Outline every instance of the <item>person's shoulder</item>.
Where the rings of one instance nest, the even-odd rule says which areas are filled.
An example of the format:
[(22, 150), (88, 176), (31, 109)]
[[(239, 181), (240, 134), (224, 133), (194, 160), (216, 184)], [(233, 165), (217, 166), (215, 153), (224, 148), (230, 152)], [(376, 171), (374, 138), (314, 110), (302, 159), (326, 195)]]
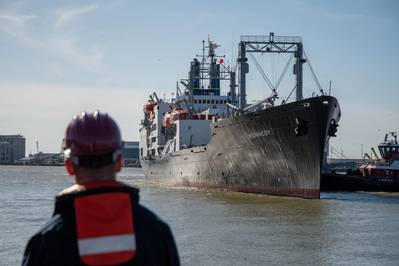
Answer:
[(34, 234), (29, 240), (25, 249), (22, 265), (39, 265), (38, 263), (41, 259), (42, 254), (44, 250), (44, 247), (49, 243), (47, 243), (49, 239), (56, 239), (58, 234), (57, 231), (59, 231), (62, 226), (59, 226), (63, 223), (60, 215), (54, 215), (45, 225), (41, 227), (39, 231)]
[(49, 242), (57, 242), (57, 238), (58, 239), (64, 235), (68, 234), (68, 232), (66, 232), (66, 226), (65, 217), (62, 217), (64, 216), (60, 214), (56, 214), (48, 220), (39, 230), (39, 231), (34, 234), (29, 241), (30, 242), (37, 243), (37, 245), (40, 241), (42, 244)]
[(140, 204), (135, 204), (134, 217), (136, 229), (139, 231), (145, 232), (145, 234), (154, 235), (159, 237), (162, 236), (167, 239), (172, 238), (172, 233), (169, 225), (156, 214), (152, 211)]
[(56, 214), (48, 220), (39, 230), (32, 238), (43, 238), (51, 234), (57, 233), (58, 232), (62, 230), (64, 222), (62, 217), (60, 214)]
[(167, 225), (159, 216), (149, 209), (139, 203), (136, 203), (135, 206), (134, 214), (135, 218), (140, 220), (145, 223), (150, 224), (155, 224), (159, 226), (167, 226)]
[(158, 215), (140, 204), (136, 204), (133, 216), (134, 216), (135, 223), (137, 246), (141, 251), (148, 254), (146, 257), (156, 258), (153, 263), (146, 263), (153, 265), (180, 265), (176, 246), (172, 232), (168, 224), (161, 219)]

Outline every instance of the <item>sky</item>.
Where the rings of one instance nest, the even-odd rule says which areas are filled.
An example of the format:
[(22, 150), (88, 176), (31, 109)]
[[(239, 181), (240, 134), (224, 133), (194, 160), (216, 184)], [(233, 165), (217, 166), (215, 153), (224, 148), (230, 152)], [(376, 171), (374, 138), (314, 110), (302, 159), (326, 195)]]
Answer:
[[(189, 64), (194, 55), (201, 52), (203, 40), (212, 39), (222, 46), (217, 50), (226, 56), (226, 64), (234, 64), (240, 35), (268, 35), (270, 31), (282, 36), (302, 36), (305, 51), (322, 86), (327, 90), (332, 80), (331, 94), (339, 100), (342, 112), (337, 138), (331, 139), (331, 145), (349, 158), (359, 157), (362, 146), (365, 152), (382, 141), (385, 133), (389, 131), (399, 131), (399, 54), (397, 49), (399, 42), (399, 1), (392, 0), (318, 1), (305, 0), (265, 1), (144, 1), (106, 0), (66, 1), (0, 0), (0, 134), (22, 134), (26, 139), (26, 154), (36, 152), (36, 140), (42, 152), (59, 152), (66, 125), (76, 113), (98, 109), (109, 113), (119, 123), (124, 141), (138, 140), (139, 123), (142, 118), (142, 106), (149, 94), (155, 91), (162, 97), (168, 98), (175, 91), (176, 81), (187, 76)], [(265, 86), (255, 68), (250, 66), (250, 73), (248, 77), (248, 102), (270, 95), (270, 90)], [(275, 84), (288, 57), (272, 56), (258, 59), (261, 65), (272, 72), (269, 77)], [(304, 96), (309, 97), (317, 90), (314, 81), (307, 81), (311, 74), (305, 74)], [(288, 76), (279, 89), (280, 98), (284, 99), (292, 88), (292, 79)]]

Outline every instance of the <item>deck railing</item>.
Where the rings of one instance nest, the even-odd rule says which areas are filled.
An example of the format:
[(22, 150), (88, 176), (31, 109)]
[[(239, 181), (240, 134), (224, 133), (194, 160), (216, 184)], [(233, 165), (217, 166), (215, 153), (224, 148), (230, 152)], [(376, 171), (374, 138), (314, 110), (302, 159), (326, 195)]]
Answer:
[(243, 42), (252, 42), (267, 43), (271, 42), (278, 43), (300, 43), (302, 42), (302, 38), (298, 36), (271, 36), (247, 35), (242, 35), (240, 39), (242, 43)]

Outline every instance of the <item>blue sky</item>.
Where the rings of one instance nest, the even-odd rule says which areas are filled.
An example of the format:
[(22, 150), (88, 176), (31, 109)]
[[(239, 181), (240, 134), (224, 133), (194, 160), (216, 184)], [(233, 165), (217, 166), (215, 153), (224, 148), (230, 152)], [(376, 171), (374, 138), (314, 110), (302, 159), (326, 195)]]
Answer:
[[(58, 152), (65, 127), (73, 115), (83, 110), (99, 109), (109, 112), (119, 123), (125, 140), (137, 140), (139, 124), (142, 114), (142, 104), (148, 94), (155, 91), (168, 96), (174, 91), (176, 79), (186, 77), (189, 62), (195, 54), (201, 52), (201, 41), (209, 36), (221, 45), (220, 52), (226, 55), (226, 61), (231, 64), (237, 53), (237, 46), (240, 35), (266, 35), (272, 31), (277, 35), (301, 36), (307, 53), (322, 85), (327, 89), (329, 81), (333, 82), (332, 93), (340, 102), (343, 114), (337, 138), (332, 141), (334, 147), (350, 157), (359, 156), (361, 143), (366, 151), (381, 141), (386, 131), (399, 131), (398, 105), (399, 95), (398, 81), (399, 67), (399, 54), (397, 50), (399, 39), (399, 1), (226, 1), (88, 1), (36, 1), (0, 0), (0, 134), (22, 133), (27, 139), (27, 153), (35, 151), (35, 142), (39, 141), (41, 151)], [(255, 69), (251, 70), (249, 81), (252, 86), (248, 89), (249, 99), (254, 100), (270, 93), (261, 83)], [(278, 77), (277, 66), (283, 66), (287, 58), (259, 59), (261, 64), (275, 72), (270, 76), (274, 83)], [(313, 81), (305, 81), (305, 96), (310, 96), (316, 87)], [(280, 96), (286, 96), (292, 87), (289, 79), (281, 86)]]

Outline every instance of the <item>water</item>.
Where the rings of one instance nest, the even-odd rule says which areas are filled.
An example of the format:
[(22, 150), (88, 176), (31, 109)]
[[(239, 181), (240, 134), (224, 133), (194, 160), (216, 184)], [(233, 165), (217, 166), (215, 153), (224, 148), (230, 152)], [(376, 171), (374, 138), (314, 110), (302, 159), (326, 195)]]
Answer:
[[(322, 200), (311, 200), (232, 193), (227, 193), (179, 188), (162, 188), (145, 179), (140, 169), (129, 168), (123, 170), (119, 177), (125, 182), (140, 188), (141, 202), (161, 216), (171, 227), (177, 243), (182, 265), (369, 265), (399, 265), (399, 194), (333, 193), (322, 193)], [(20, 265), (24, 248), (30, 236), (39, 230), (52, 214), (54, 195), (73, 183), (73, 179), (65, 174), (63, 167), (28, 167), (0, 166), (0, 265)]]

